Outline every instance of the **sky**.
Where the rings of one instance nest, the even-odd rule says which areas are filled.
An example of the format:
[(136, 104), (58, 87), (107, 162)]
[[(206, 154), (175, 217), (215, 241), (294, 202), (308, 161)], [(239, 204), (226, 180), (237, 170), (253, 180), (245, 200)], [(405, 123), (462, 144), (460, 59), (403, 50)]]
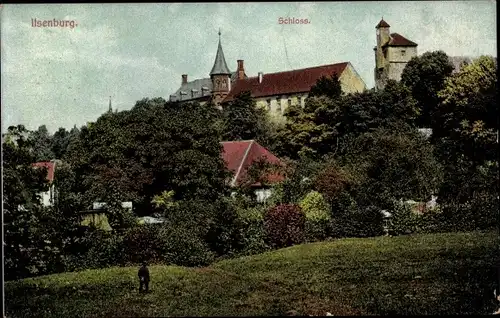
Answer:
[[(396, 32), (417, 43), (419, 56), (428, 51), (442, 50), (451, 56), (470, 56), (491, 55), (496, 57), (496, 1), (477, 1), (347, 2), (214, 3), (112, 4), (5, 4), (0, 8), (2, 133), (8, 126), (22, 124), (32, 131), (45, 124), (51, 133), (61, 127), (68, 129), (94, 121), (107, 110), (111, 95), (113, 109), (124, 110), (131, 109), (136, 101), (146, 98), (162, 97), (166, 99), (180, 87), (182, 74), (188, 74), (188, 81), (208, 77), (214, 61), (218, 43), (218, 32), (220, 27), (222, 45), (227, 64), (231, 71), (235, 71), (238, 59), (244, 60), (245, 73), (249, 76), (343, 62), (350, 62), (369, 88), (374, 86), (373, 71), (375, 62), (373, 48), (376, 44), (375, 27), (382, 17), (391, 25), (391, 32)], [(74, 22), (63, 27), (37, 27), (34, 19), (39, 21), (56, 19)], [(311, 20), (309, 24), (279, 24), (279, 17)]]

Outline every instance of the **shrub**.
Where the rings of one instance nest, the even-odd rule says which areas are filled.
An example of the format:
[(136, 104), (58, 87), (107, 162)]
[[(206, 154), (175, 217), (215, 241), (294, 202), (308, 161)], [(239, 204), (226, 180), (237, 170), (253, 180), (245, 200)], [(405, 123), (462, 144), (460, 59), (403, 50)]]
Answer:
[(264, 227), (264, 217), (265, 211), (263, 207), (251, 207), (253, 208), (239, 209), (237, 210), (238, 218), (239, 244), (239, 249), (237, 253), (239, 255), (253, 255), (267, 251), (269, 247), (266, 243), (266, 237)]
[(412, 210), (410, 206), (403, 204), (399, 203), (395, 203), (394, 207), (391, 211), (392, 215), (389, 228), (389, 235), (398, 235), (411, 234), (415, 233), (420, 232), (420, 228), (422, 216), (416, 215)]
[(307, 241), (325, 240), (329, 233), (330, 213), (330, 209), (328, 204), (320, 193), (315, 191), (310, 191), (300, 203), (300, 206), (306, 217), (305, 228), (305, 233)]
[(162, 243), (159, 237), (160, 224), (146, 224), (132, 228), (125, 232), (123, 240), (123, 243), (127, 250), (125, 258), (125, 262), (129, 264), (136, 264), (145, 261), (152, 263), (160, 262), (162, 257), (161, 247)]
[(336, 207), (341, 209), (332, 212), (332, 233), (334, 237), (372, 237), (382, 235), (384, 234), (383, 225), (383, 217), (381, 211), (377, 207), (371, 206), (366, 207), (366, 206), (359, 205), (351, 198), (346, 198)]
[(99, 268), (112, 266), (123, 265), (125, 258), (125, 247), (123, 243), (123, 238), (121, 235), (104, 231), (94, 228), (87, 228), (81, 237), (76, 240), (73, 252), (67, 251), (63, 257), (63, 263), (66, 271), (75, 271), (94, 268)]
[(190, 228), (179, 226), (170, 226), (166, 225), (161, 228), (159, 232), (159, 237), (158, 242), (162, 245), (158, 246), (162, 261), (168, 264), (172, 264), (180, 266), (206, 266), (213, 262), (216, 254), (210, 250), (208, 246), (202, 239), (195, 235), (193, 235)]
[(290, 204), (282, 204), (268, 210), (264, 219), (264, 226), (267, 240), (272, 247), (279, 248), (290, 246), (304, 242), (305, 216), (299, 206)]

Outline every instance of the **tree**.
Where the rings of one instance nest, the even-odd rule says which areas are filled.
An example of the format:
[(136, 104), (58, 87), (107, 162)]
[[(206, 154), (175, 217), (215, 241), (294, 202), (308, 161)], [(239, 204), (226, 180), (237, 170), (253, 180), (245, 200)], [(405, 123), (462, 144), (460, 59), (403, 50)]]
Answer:
[(271, 122), (268, 114), (265, 109), (257, 107), (254, 99), (252, 99), (250, 92), (242, 92), (236, 96), (234, 100), (224, 107), (223, 112), (224, 134), (223, 136), (224, 140), (232, 141), (237, 140), (254, 140), (266, 147), (272, 146), (273, 140), (274, 126)]
[(363, 134), (357, 138), (344, 158), (342, 163), (354, 177), (357, 183), (353, 193), (358, 203), (363, 206), (375, 206), (381, 209), (391, 209), (393, 201), (405, 200), (428, 201), (432, 195), (437, 193), (442, 181), (442, 168), (439, 162), (434, 156), (432, 144), (416, 131), (405, 132), (382, 129), (378, 129), (372, 132)]
[(449, 145), (449, 156), (457, 157), (458, 153), (463, 154), (476, 165), (497, 159), (497, 134), (499, 127), (497, 118), (498, 114), (497, 93), (496, 89), (497, 81), (497, 67), (496, 62), (492, 57), (482, 56), (471, 64), (465, 67), (458, 73), (446, 81), (444, 89), (438, 93), (443, 100), (436, 113), (435, 120), (436, 124), (433, 128), (433, 138)]
[(7, 279), (21, 278), (38, 273), (43, 252), (39, 247), (40, 239), (41, 217), (43, 210), (39, 193), (48, 190), (46, 169), (34, 169), (32, 165), (35, 161), (35, 155), (32, 150), (34, 140), (28, 137), (29, 133), (23, 125), (9, 127), (8, 132), (4, 135), (3, 150), (3, 209), (4, 237), (5, 273)]
[(445, 80), (451, 75), (454, 68), (447, 55), (442, 51), (435, 51), (433, 52), (427, 52), (420, 56), (412, 58), (408, 63), (403, 71), (401, 78), (401, 82), (411, 90), (412, 95), (417, 102), (417, 106), (420, 112), (417, 122), (418, 127), (431, 127), (432, 115), (440, 102), (438, 94), (444, 87)]
[[(445, 166), (445, 181), (439, 195), (440, 201), (451, 207), (450, 213), (460, 215), (464, 219), (473, 215), (480, 216), (490, 215), (491, 211), (487, 211), (486, 207), (497, 201), (498, 190), (498, 130), (497, 75), (497, 64), (494, 58), (486, 56), (482, 56), (469, 65), (463, 67), (461, 71), (446, 80), (444, 88), (439, 93), (439, 97), (443, 99), (435, 114), (435, 125), (433, 129), (433, 138), (436, 145), (436, 153)], [(474, 206), (481, 207), (474, 211)], [(467, 206), (464, 210), (459, 206)]]
[(119, 206), (121, 201), (133, 201), (139, 214), (149, 214), (152, 210), (151, 202), (154, 196), (166, 191), (174, 191), (174, 200), (212, 200), (226, 193), (225, 181), (227, 174), (221, 154), (220, 133), (214, 123), (218, 110), (204, 107), (196, 103), (179, 104), (175, 103), (167, 103), (161, 98), (139, 100), (132, 110), (115, 113), (105, 113), (97, 121), (82, 129), (75, 151), (72, 155), (73, 163), (79, 174), (85, 175), (84, 183), (87, 188), (87, 195), (95, 200), (99, 200)]
[(63, 159), (66, 154), (67, 149), (70, 141), (70, 133), (64, 128), (59, 128), (54, 134), (51, 141), (51, 150), (54, 155), (54, 158), (59, 159)]
[(342, 95), (342, 90), (340, 81), (337, 74), (333, 73), (330, 78), (323, 76), (317, 80), (314, 86), (312, 86), (309, 93), (308, 97), (319, 96), (325, 96), (332, 99), (336, 99)]
[(52, 137), (48, 131), (45, 125), (41, 125), (36, 131), (30, 132), (30, 139), (32, 139), (32, 144), (33, 150), (35, 154), (35, 162), (44, 161), (48, 161), (53, 160), (55, 156), (52, 150)]
[(351, 94), (333, 100), (324, 96), (308, 98), (304, 109), (297, 107), (291, 107), (285, 114), (287, 121), (284, 128), (279, 131), (279, 154), (295, 159), (301, 154), (316, 159), (333, 154), (340, 156), (346, 151), (353, 139), (362, 134), (381, 127), (397, 130), (405, 130), (415, 128), (415, 120), (418, 113), (415, 103), (408, 88), (394, 81), (389, 81), (383, 91), (369, 91), (361, 93)]

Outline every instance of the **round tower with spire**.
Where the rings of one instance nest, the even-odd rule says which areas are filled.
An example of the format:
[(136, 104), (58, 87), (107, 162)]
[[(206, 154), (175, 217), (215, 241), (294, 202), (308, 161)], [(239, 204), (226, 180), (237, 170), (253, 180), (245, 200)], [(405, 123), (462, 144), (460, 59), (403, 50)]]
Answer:
[(210, 79), (211, 77), (213, 87), (212, 92), (212, 97), (215, 104), (219, 105), (221, 101), (225, 98), (231, 89), (231, 79), (230, 81), (231, 72), (227, 66), (222, 48), (221, 41), (221, 33), (220, 28), (218, 33), (219, 37), (219, 42), (214, 64), (212, 69), (210, 73)]

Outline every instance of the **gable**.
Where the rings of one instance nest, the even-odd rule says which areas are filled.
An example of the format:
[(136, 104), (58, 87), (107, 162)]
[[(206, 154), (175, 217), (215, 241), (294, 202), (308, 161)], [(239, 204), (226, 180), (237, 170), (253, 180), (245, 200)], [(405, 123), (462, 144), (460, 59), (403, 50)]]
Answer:
[(38, 162), (33, 164), (34, 167), (38, 167), (47, 168), (47, 179), (49, 182), (53, 182), (55, 173), (55, 162)]
[[(223, 148), (223, 158), (226, 164), (226, 166), (233, 174), (233, 178), (231, 182), (231, 186), (236, 186), (240, 184), (244, 181), (247, 175), (247, 172), (253, 163), (263, 159), (267, 162), (273, 164), (280, 164), (282, 161), (266, 149), (253, 140), (248, 141), (236, 141), (222, 142)], [(282, 176), (275, 174), (265, 176), (272, 183), (281, 181), (284, 179)]]

